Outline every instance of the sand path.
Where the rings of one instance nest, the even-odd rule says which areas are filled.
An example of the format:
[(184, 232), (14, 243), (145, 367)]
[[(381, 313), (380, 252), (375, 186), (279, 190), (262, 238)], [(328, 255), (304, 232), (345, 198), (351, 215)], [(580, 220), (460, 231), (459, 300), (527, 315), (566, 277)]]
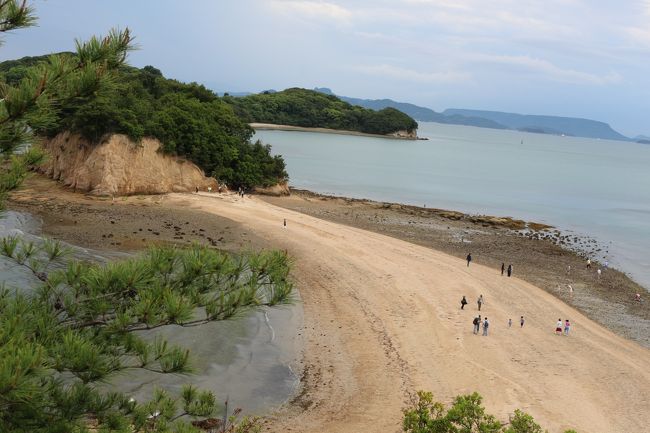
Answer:
[[(289, 410), (270, 425), (270, 431), (327, 432), (399, 432), (402, 410), (415, 390), (432, 390), (437, 399), (447, 403), (457, 394), (479, 391), (489, 411), (505, 421), (516, 407), (527, 411), (552, 433), (574, 428), (583, 433), (644, 432), (650, 424), (650, 351), (613, 334), (544, 291), (516, 278), (502, 277), (498, 271), (476, 265), (467, 267), (465, 262), (442, 253), (385, 236), (329, 222), (267, 204), (250, 197), (174, 194), (165, 199), (175, 204), (208, 211), (239, 222), (258, 235), (287, 250), (295, 259), (295, 278), (302, 297), (305, 317), (304, 391), (296, 402), (306, 410)], [(481, 313), (488, 316), (491, 324), (489, 337), (473, 336), (471, 320), (477, 312), (475, 301), (481, 293), (486, 300)], [(552, 334), (558, 317), (572, 319), (573, 327), (570, 338)], [(465, 294), (471, 303), (461, 312), (459, 300)], [(523, 330), (518, 327), (519, 315), (527, 317)], [(508, 317), (516, 323), (508, 330)], [(286, 217), (288, 228), (281, 227)]]

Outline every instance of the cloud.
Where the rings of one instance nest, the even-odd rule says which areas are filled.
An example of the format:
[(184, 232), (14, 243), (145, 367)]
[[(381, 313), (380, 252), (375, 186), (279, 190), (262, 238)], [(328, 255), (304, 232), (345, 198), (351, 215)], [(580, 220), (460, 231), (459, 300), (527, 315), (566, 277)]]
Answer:
[(352, 16), (352, 12), (345, 8), (336, 4), (322, 1), (296, 1), (292, 0), (284, 1), (276, 0), (271, 2), (271, 5), (275, 10), (292, 15), (298, 15), (306, 18), (315, 19), (332, 19), (339, 22), (348, 22)]
[(650, 29), (646, 28), (634, 27), (625, 27), (624, 31), (630, 41), (636, 45), (640, 45), (644, 47), (650, 48)]
[(356, 71), (365, 74), (398, 79), (408, 81), (413, 81), (423, 83), (438, 83), (463, 82), (467, 81), (471, 78), (469, 74), (461, 71), (423, 72), (386, 64), (370, 65), (355, 66), (351, 68)]
[(498, 64), (506, 65), (514, 69), (518, 68), (526, 72), (538, 74), (554, 81), (573, 84), (581, 84), (602, 85), (621, 82), (622, 76), (615, 72), (611, 72), (605, 75), (600, 75), (569, 69), (562, 68), (546, 60), (527, 56), (497, 55), (485, 55), (479, 54), (474, 56), (474, 60), (478, 62)]

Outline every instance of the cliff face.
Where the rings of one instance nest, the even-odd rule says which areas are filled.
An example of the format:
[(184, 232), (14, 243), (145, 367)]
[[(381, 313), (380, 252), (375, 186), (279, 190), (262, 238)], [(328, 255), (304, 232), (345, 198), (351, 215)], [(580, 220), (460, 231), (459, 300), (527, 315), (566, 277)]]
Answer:
[(143, 139), (141, 143), (135, 143), (123, 135), (113, 135), (99, 144), (92, 144), (75, 134), (62, 133), (42, 145), (50, 156), (40, 170), (53, 179), (62, 181), (67, 186), (96, 195), (113, 195), (156, 194), (172, 192), (185, 192), (194, 191), (197, 186), (203, 191), (210, 187), (216, 191), (217, 183), (215, 179), (205, 177), (203, 171), (189, 161), (182, 158), (165, 155), (159, 152), (160, 142), (153, 139)]

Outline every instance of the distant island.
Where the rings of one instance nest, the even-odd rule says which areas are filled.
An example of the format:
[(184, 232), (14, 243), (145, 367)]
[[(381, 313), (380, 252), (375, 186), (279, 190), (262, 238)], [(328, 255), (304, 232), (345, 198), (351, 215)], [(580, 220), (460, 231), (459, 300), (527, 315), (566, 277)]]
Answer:
[[(530, 115), (493, 111), (462, 109), (448, 109), (442, 112), (437, 112), (428, 108), (408, 103), (400, 102), (389, 99), (363, 99), (337, 95), (342, 100), (352, 104), (375, 110), (379, 110), (389, 107), (395, 108), (411, 116), (418, 121), (423, 121), (498, 129), (518, 130), (528, 132), (627, 141), (650, 142), (650, 138), (642, 136), (632, 139), (616, 131), (607, 123), (586, 119), (556, 116)], [(315, 88), (316, 91), (329, 95), (335, 94), (328, 88)]]
[(335, 130), (350, 131), (368, 134), (388, 135), (415, 138), (418, 125), (413, 118), (394, 107), (384, 107), (378, 110), (365, 108), (358, 105), (353, 105), (334, 95), (300, 88), (291, 88), (278, 92), (270, 91), (242, 96), (235, 96), (224, 93), (222, 100), (231, 106), (239, 118), (249, 123), (272, 124), (311, 128), (325, 128)]

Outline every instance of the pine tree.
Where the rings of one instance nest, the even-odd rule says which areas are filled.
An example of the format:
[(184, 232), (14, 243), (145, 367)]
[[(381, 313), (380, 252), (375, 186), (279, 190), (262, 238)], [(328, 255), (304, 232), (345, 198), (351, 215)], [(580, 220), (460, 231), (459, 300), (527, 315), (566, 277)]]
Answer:
[[(101, 265), (65, 259), (66, 249), (57, 241), (46, 241), (40, 245), (13, 236), (0, 240), (0, 254), (31, 271), (41, 283), (30, 295), (24, 290), (0, 290), (0, 432), (80, 432), (94, 424), (110, 431), (148, 432), (192, 431), (186, 422), (187, 416), (211, 417), (216, 409), (216, 399), (210, 392), (202, 392), (187, 386), (179, 398), (158, 390), (150, 402), (136, 402), (119, 393), (101, 393), (95, 386), (124, 370), (144, 369), (162, 374), (191, 372), (190, 354), (186, 349), (171, 346), (161, 338), (143, 338), (141, 332), (167, 326), (198, 326), (212, 321), (232, 318), (246, 309), (290, 303), (292, 299), (292, 285), (288, 279), (289, 259), (283, 252), (273, 251), (242, 254), (236, 257), (205, 247), (195, 246), (189, 249), (153, 248), (143, 255), (129, 260)], [(254, 431), (254, 423), (232, 424), (233, 431)], [(53, 263), (66, 262), (62, 270), (51, 271)], [(251, 430), (233, 430), (248, 426)]]
[[(256, 420), (237, 421), (237, 413), (224, 419), (210, 418), (217, 408), (214, 394), (187, 385), (179, 397), (158, 389), (150, 401), (138, 402), (121, 393), (100, 391), (97, 385), (123, 370), (144, 369), (162, 374), (191, 372), (190, 355), (186, 349), (171, 346), (164, 340), (142, 338), (142, 331), (169, 326), (199, 326), (211, 321), (231, 318), (247, 309), (291, 302), (292, 286), (288, 278), (290, 263), (285, 253), (275, 251), (241, 254), (236, 257), (198, 246), (187, 249), (153, 248), (143, 255), (129, 260), (102, 265), (66, 260), (66, 249), (57, 241), (31, 242), (15, 237), (0, 239), (0, 254), (31, 271), (39, 282), (36, 288), (9, 289), (0, 284), (0, 432), (13, 433), (127, 432), (132, 433), (194, 432), (206, 426), (218, 432), (249, 433), (260, 431)], [(51, 56), (48, 61), (27, 68), (17, 81), (0, 83), (0, 211), (8, 193), (19, 186), (26, 176), (30, 165), (40, 162), (44, 156), (35, 145), (35, 135), (56, 121), (58, 111), (64, 102), (79, 97), (90, 97), (113, 78), (115, 70), (125, 63), (128, 52), (133, 49), (133, 38), (128, 30), (113, 30), (104, 38), (93, 37), (87, 42), (76, 42), (76, 54)], [(26, 1), (0, 0), (0, 33), (27, 27), (35, 23), (34, 11)], [(64, 263), (63, 270), (53, 271), (52, 265)]]
[[(86, 42), (76, 41), (76, 54), (58, 55), (50, 56), (48, 61), (26, 69), (22, 78), (14, 83), (0, 82), (0, 210), (2, 209), (8, 192), (18, 187), (27, 175), (29, 166), (40, 162), (43, 158), (42, 152), (33, 145), (35, 141), (35, 133), (52, 125), (57, 119), (56, 113), (63, 102), (79, 97), (91, 95), (113, 78), (113, 71), (125, 63), (128, 52), (134, 49), (133, 40), (130, 30), (111, 30), (106, 37), (93, 37)], [(33, 9), (25, 0), (0, 0), (0, 33), (17, 30), (34, 25), (36, 21)]]

